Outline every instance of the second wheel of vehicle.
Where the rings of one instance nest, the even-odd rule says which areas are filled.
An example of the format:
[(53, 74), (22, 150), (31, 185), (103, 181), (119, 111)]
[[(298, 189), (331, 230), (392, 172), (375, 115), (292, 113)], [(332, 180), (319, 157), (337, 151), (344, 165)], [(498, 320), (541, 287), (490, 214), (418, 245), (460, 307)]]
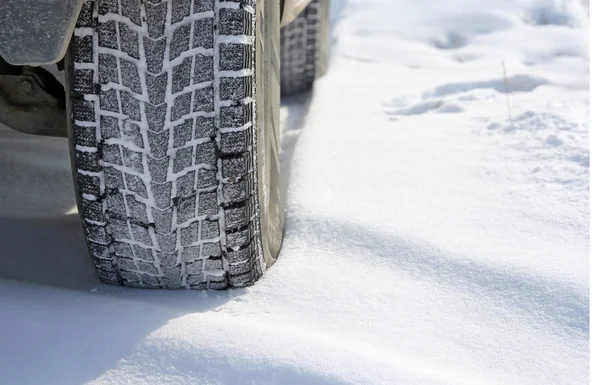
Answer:
[(302, 12), (292, 22), (282, 27), (280, 48), (281, 64), (281, 93), (286, 96), (300, 93), (309, 90), (315, 80), (326, 72), (327, 68), (329, 45), (329, 13), (330, 7), (329, 0), (312, 0)]

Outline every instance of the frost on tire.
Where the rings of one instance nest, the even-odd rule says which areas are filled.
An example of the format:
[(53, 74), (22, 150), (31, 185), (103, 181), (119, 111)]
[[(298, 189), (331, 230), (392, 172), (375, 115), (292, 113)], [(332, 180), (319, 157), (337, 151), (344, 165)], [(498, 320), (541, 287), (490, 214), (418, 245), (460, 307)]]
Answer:
[(298, 17), (281, 29), (281, 46), (280, 50), (281, 62), (281, 94), (288, 96), (310, 90), (314, 81), (326, 71), (328, 51), (328, 36), (329, 0), (312, 0)]
[(68, 75), (74, 169), (80, 212), (89, 249), (102, 282), (133, 287), (215, 289), (253, 284), (265, 269), (260, 237), (256, 156), (255, 57), (255, 1), (188, 0), (87, 0), (82, 9), (69, 50)]

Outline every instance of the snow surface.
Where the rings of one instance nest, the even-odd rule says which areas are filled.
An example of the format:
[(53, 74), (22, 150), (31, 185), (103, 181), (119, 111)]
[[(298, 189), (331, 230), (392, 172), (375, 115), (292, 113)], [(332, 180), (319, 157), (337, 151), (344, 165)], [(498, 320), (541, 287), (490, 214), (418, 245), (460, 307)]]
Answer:
[(66, 140), (25, 136), (0, 127), (0, 241), (5, 246), (0, 257), (0, 275), (39, 283), (0, 280), (0, 381), (4, 384), (524, 384), (584, 384), (588, 382), (589, 291), (588, 264), (588, 3), (562, 0), (421, 0), (333, 0), (334, 43), (329, 72), (309, 95), (286, 101), (282, 111), (282, 166), (287, 193), (287, 226), (281, 258), (253, 288), (223, 292), (164, 292), (132, 290), (99, 285), (88, 260), (75, 210)]

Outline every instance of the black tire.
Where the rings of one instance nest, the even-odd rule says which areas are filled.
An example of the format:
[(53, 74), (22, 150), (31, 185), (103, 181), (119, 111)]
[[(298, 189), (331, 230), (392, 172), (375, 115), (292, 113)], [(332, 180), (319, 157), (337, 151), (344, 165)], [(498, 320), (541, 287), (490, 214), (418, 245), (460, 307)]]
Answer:
[(327, 69), (329, 42), (329, 0), (312, 0), (298, 17), (282, 28), (280, 53), (281, 59), (281, 94), (285, 96), (301, 93), (310, 89), (317, 78), (325, 73)]
[(67, 55), (67, 79), (69, 94), (70, 137), (78, 202), (88, 246), (99, 276), (103, 283), (146, 288), (165, 288), (220, 289), (253, 284), (274, 261), (279, 251), (282, 233), (282, 212), (279, 208), (278, 122), (279, 98), (278, 73), (265, 71), (266, 65), (278, 68), (275, 48), (265, 42), (279, 39), (279, 2), (238, 0), (85, 0)]

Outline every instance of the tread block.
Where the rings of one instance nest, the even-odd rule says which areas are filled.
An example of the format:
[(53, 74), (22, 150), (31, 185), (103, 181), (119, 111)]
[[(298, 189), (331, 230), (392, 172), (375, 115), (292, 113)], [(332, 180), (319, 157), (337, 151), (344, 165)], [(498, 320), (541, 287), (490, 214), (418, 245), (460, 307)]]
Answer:
[(134, 120), (141, 123), (140, 102), (127, 92), (121, 91), (119, 92), (121, 101), (122, 113), (128, 117), (129, 119)]
[(221, 78), (220, 83), (220, 100), (239, 100), (247, 97), (251, 95), (252, 89), (252, 76), (244, 76), (242, 77), (225, 77)]
[(165, 271), (165, 277), (169, 277), (173, 276), (174, 277), (180, 278), (180, 273), (181, 273), (180, 269), (177, 269), (176, 274), (173, 270), (177, 264), (177, 253), (167, 253), (157, 252), (157, 256), (160, 261), (162, 261), (163, 266), (167, 268), (170, 272)]
[(70, 82), (73, 92), (90, 95), (96, 93), (96, 88), (94, 82), (94, 71), (91, 69), (73, 69), (70, 74)]
[(125, 218), (127, 210), (126, 208), (125, 199), (122, 193), (116, 190), (113, 190), (108, 193), (106, 198), (107, 206), (107, 211), (111, 218)]
[(223, 270), (223, 263), (222, 259), (210, 259), (210, 258), (205, 260), (205, 267), (204, 265), (205, 270), (210, 271)]
[(173, 69), (173, 73), (172, 77), (173, 81), (172, 86), (172, 93), (178, 93), (184, 90), (184, 88), (190, 85), (191, 76), (192, 58), (190, 57), (186, 57), (181, 64), (176, 65)]
[(237, 203), (245, 201), (249, 196), (249, 185), (246, 179), (242, 179), (239, 183), (223, 184), (223, 193), (224, 199), (226, 203)]
[(198, 202), (198, 216), (209, 216), (217, 214), (217, 208), (218, 204), (217, 195), (216, 191), (214, 192), (202, 192), (198, 193), (199, 197)]
[[(187, 262), (191, 262), (200, 258), (200, 254), (201, 247), (199, 246), (188, 246), (183, 249), (182, 254), (182, 260), (187, 263)], [(190, 265), (186, 264), (186, 268)], [(202, 261), (200, 261), (200, 264), (202, 264)], [(200, 273), (202, 271), (200, 271), (196, 273)]]
[(219, 45), (219, 69), (222, 71), (237, 71), (251, 68), (252, 62), (252, 46), (247, 44), (229, 43), (224, 43)]
[(207, 138), (215, 136), (214, 118), (210, 118), (199, 116), (195, 118), (195, 129), (194, 138), (198, 139), (201, 138)]
[(173, 60), (189, 49), (191, 28), (191, 24), (186, 24), (176, 28), (172, 34), (172, 38), (169, 51), (169, 60)]
[(77, 173), (77, 186), (83, 194), (88, 194), (96, 196), (101, 196), (100, 187), (100, 178), (96, 176)]
[(73, 62), (80, 63), (93, 63), (94, 59), (94, 53), (93, 38), (90, 34), (89, 36), (73, 36), (72, 40), (76, 40), (73, 45), (75, 48), (71, 52), (71, 57)]
[(104, 176), (106, 189), (114, 189), (116, 190), (121, 189), (125, 189), (124, 177), (122, 172), (112, 167), (105, 166), (104, 171)]
[(247, 150), (250, 143), (251, 138), (249, 138), (249, 129), (244, 129), (244, 130), (226, 133), (221, 134), (221, 151), (225, 154), (235, 154), (240, 153)]
[[(194, 182), (196, 171), (190, 171), (177, 179), (176, 184), (176, 196), (180, 197), (189, 195), (194, 192)], [(191, 157), (190, 160), (191, 163)]]
[(152, 193), (156, 202), (157, 207), (160, 209), (165, 209), (171, 206), (172, 201), (171, 200), (171, 194), (172, 184), (171, 182), (163, 183), (159, 183), (151, 182), (151, 187)]
[(138, 270), (133, 259), (125, 258), (119, 258), (118, 257), (117, 262), (119, 269), (124, 270), (134, 271)]
[(158, 105), (146, 104), (145, 107), (146, 118), (148, 125), (149, 130), (156, 132), (162, 132), (164, 129), (164, 125), (167, 109), (166, 102)]
[(250, 243), (251, 238), (248, 229), (244, 229), (237, 232), (227, 233), (226, 238), (227, 246), (232, 248), (235, 247), (241, 247), (246, 245)]
[(116, 254), (124, 257), (133, 259), (134, 256), (132, 248), (130, 244), (122, 242), (113, 242), (113, 246), (115, 253)]
[(172, 207), (164, 210), (155, 209), (157, 208), (152, 208), (151, 212), (154, 219), (155, 231), (161, 234), (168, 234), (172, 232), (173, 228), (173, 218), (174, 210)]
[(167, 152), (169, 148), (169, 131), (155, 132), (149, 131), (147, 133), (150, 150), (150, 154), (155, 158), (161, 158), (167, 156)]
[(164, 277), (162, 277), (163, 283), (166, 288), (171, 289), (178, 289), (182, 286), (181, 283), (181, 270), (178, 268), (163, 268)]
[(76, 25), (77, 28), (96, 28), (96, 20), (94, 17), (94, 3), (90, 1), (87, 1), (82, 4), (82, 6)]
[(117, 62), (117, 58), (111, 55), (102, 53), (98, 55), (98, 64), (99, 80), (101, 84), (107, 84), (111, 82), (117, 84), (119, 83), (118, 71)]
[(197, 181), (196, 188), (201, 189), (208, 188), (216, 185), (217, 183), (216, 176), (216, 172), (213, 170), (199, 169), (197, 172)]
[(75, 158), (78, 169), (83, 171), (94, 172), (100, 172), (101, 168), (98, 162), (98, 154), (95, 152), (91, 152), (75, 151)]
[(248, 172), (249, 163), (248, 162), (248, 157), (245, 153), (243, 156), (239, 156), (227, 158), (222, 159), (222, 174), (223, 178), (231, 179), (239, 178), (245, 176)]
[(221, 127), (229, 127), (236, 128), (241, 127), (245, 124), (251, 121), (252, 117), (252, 104), (247, 104), (242, 106), (224, 107), (220, 109), (220, 113)]
[(127, 173), (125, 173), (125, 178), (128, 190), (133, 192), (144, 198), (148, 198), (146, 187), (142, 179), (138, 176)]
[(105, 220), (104, 210), (101, 201), (93, 201), (82, 199), (81, 202), (81, 207), (82, 213), (84, 217), (98, 222), (101, 222)]
[(108, 234), (104, 226), (86, 222), (84, 224), (84, 232), (87, 239), (93, 242), (103, 244), (108, 244), (113, 240)]
[(103, 144), (101, 147), (102, 152), (102, 156), (103, 162), (115, 165), (121, 165), (123, 164), (121, 156), (121, 150), (119, 145), (115, 144)]
[[(142, 91), (140, 76), (139, 77), (138, 69), (136, 64), (124, 59), (119, 60), (120, 65), (122, 84), (126, 87), (132, 90), (131, 91), (141, 95)], [(136, 119), (140, 121), (140, 118)]]
[(120, 134), (119, 121), (116, 117), (108, 116), (101, 115), (100, 117), (101, 135), (102, 139), (120, 138)]
[[(147, 262), (143, 262), (139, 261), (141, 262), (137, 262), (138, 268), (139, 266), (139, 271), (149, 274), (158, 274), (158, 270), (156, 268), (152, 263)], [(141, 280), (145, 280), (148, 278), (144, 278)], [(157, 280), (155, 284), (158, 284)]]
[(95, 257), (93, 261), (96, 268), (99, 269), (107, 271), (111, 271), (115, 272), (116, 270), (113, 265), (112, 260), (108, 259), (96, 258)]
[(118, 0), (102, 0), (98, 1), (98, 11), (99, 15), (105, 15), (109, 13), (114, 13), (118, 14), (119, 12)]
[(243, 8), (224, 8), (219, 10), (219, 34), (224, 35), (252, 35), (252, 15)]
[(96, 140), (96, 128), (92, 127), (80, 126), (74, 123), (73, 128), (73, 134), (74, 144), (87, 147), (94, 147), (97, 145)]
[(177, 223), (180, 224), (185, 222), (195, 217), (196, 215), (196, 195), (192, 195), (192, 196), (180, 198), (177, 202)]
[(127, 206), (129, 213), (129, 217), (135, 221), (139, 223), (147, 223), (148, 219), (146, 211), (146, 205), (142, 203), (137, 201), (132, 195), (127, 195), (126, 198)]
[(138, 124), (129, 121), (125, 121), (123, 125), (123, 136), (130, 142), (135, 144), (139, 148), (144, 149), (144, 142), (140, 127)]
[(155, 40), (151, 39), (147, 37), (143, 37), (143, 42), (146, 60), (147, 72), (154, 74), (158, 74), (162, 71), (166, 47), (167, 38), (165, 37), (161, 39)]
[(185, 17), (189, 16), (190, 12), (190, 6), (189, 2), (185, 1), (172, 1), (171, 22), (173, 24), (182, 21)]
[(184, 116), (189, 114), (191, 106), (192, 95), (191, 91), (183, 94), (176, 97), (173, 104), (171, 108), (171, 121), (176, 121), (180, 119)]
[[(119, 105), (119, 100), (118, 95), (116, 90), (112, 89), (105, 90), (101, 90), (100, 95), (99, 102), (101, 110), (119, 113), (121, 112)], [(89, 121), (93, 121), (96, 117), (91, 117)]]
[(98, 23), (98, 43), (100, 47), (108, 48), (118, 50), (118, 45), (117, 30), (117, 26), (115, 21), (106, 21), (108, 22)]
[[(173, 161), (173, 173), (178, 173), (182, 171), (186, 168), (192, 166), (193, 151), (193, 147), (184, 147), (186, 148), (181, 148), (176, 151)], [(179, 186), (179, 180), (178, 183)], [(193, 187), (193, 181), (192, 184)]]
[(90, 101), (83, 100), (77, 99), (72, 99), (71, 101), (72, 117), (75, 121), (79, 121), (92, 122), (95, 120), (95, 111), (94, 102)]
[(168, 79), (168, 75), (169, 74), (165, 73), (155, 76), (148, 73), (146, 75), (146, 81), (147, 91), (150, 103), (157, 105), (164, 103), (166, 92)]
[(141, 26), (140, 7), (140, 0), (120, 0), (121, 8), (121, 14), (130, 19), (134, 23), (139, 26)]
[(193, 12), (195, 13), (199, 13), (208, 11), (213, 10), (214, 6), (214, 0), (193, 0)]
[(248, 224), (249, 220), (249, 212), (248, 207), (245, 203), (239, 207), (231, 207), (225, 209), (225, 222), (227, 230), (239, 228)]
[(120, 241), (121, 240), (130, 240), (131, 235), (127, 221), (114, 218), (111, 218), (109, 222), (109, 226), (113, 239)]
[(203, 88), (197, 89), (194, 92), (194, 102), (193, 111), (195, 112), (202, 111), (209, 112), (213, 111), (214, 107), (213, 88), (211, 87), (207, 87)]
[(166, 182), (167, 177), (169, 168), (169, 164), (170, 160), (169, 157), (165, 157), (158, 159), (152, 157), (148, 157), (148, 162), (149, 172), (152, 180), (158, 183), (162, 183)]
[(180, 241), (182, 246), (188, 246), (198, 241), (199, 221), (196, 221), (191, 223), (188, 227), (181, 228), (181, 239)]
[(154, 260), (153, 250), (149, 248), (145, 248), (140, 246), (136, 244), (135, 244), (131, 246), (133, 250), (136, 258), (146, 261), (153, 262)]
[(216, 242), (211, 242), (209, 243), (203, 243), (202, 248), (202, 256), (205, 257), (212, 257), (221, 256), (222, 253), (221, 250), (220, 244)]
[(156, 238), (160, 251), (168, 253), (176, 251), (177, 241), (177, 233), (173, 232), (169, 234), (156, 234)]
[(146, 5), (146, 19), (148, 26), (148, 32), (151, 38), (157, 39), (163, 36), (164, 32), (167, 14), (167, 2), (162, 2), (157, 4), (153, 4), (148, 2)]
[(204, 240), (208, 240), (218, 238), (220, 234), (219, 224), (218, 221), (204, 220), (203, 222), (202, 220), (201, 233), (201, 239)]
[(195, 165), (206, 165), (210, 167), (216, 163), (216, 144), (213, 142), (204, 142), (206, 143), (201, 143), (196, 146), (196, 152)]
[(136, 152), (129, 149), (123, 146), (123, 158), (125, 166), (139, 173), (144, 173), (143, 158), (142, 153)]
[(194, 74), (194, 79), (193, 77), (194, 84), (211, 81), (212, 81), (214, 77), (213, 56), (205, 56), (201, 54), (197, 54), (195, 57)]
[(173, 138), (174, 138), (173, 147), (180, 147), (184, 145), (192, 139), (192, 133), (193, 119), (186, 119), (183, 123), (178, 125), (174, 127)]
[(209, 49), (214, 47), (213, 26), (213, 18), (205, 18), (194, 21), (194, 26), (192, 44), (193, 48), (203, 47), (204, 48)]
[(130, 29), (126, 24), (122, 23), (118, 23), (119, 32), (120, 40), (120, 50), (125, 53), (131, 57), (140, 60), (139, 47), (139, 40), (138, 33)]

